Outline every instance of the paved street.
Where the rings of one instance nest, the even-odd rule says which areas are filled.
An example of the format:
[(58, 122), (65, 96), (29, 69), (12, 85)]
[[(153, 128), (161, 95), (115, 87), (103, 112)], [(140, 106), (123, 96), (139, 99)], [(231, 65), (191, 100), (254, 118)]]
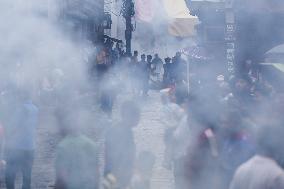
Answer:
[[(149, 97), (142, 102), (142, 116), (140, 124), (135, 130), (135, 137), (138, 153), (142, 151), (151, 151), (156, 157), (156, 164), (154, 168), (152, 181), (151, 184), (152, 188), (169, 189), (173, 189), (173, 178), (172, 173), (164, 169), (162, 165), (164, 146), (163, 140), (164, 128), (160, 121), (160, 114), (161, 104), (159, 94), (158, 92), (151, 92)], [(38, 147), (35, 160), (33, 172), (33, 189), (44, 189), (51, 188), (54, 183), (55, 174), (54, 169), (54, 160), (55, 148), (60, 139), (60, 137), (55, 119), (52, 113), (52, 109), (45, 109), (42, 113), (40, 118), (41, 122), (38, 131), (37, 143)], [(119, 104), (124, 100), (125, 96), (123, 97), (119, 97), (118, 102), (115, 106), (114, 117), (117, 116)], [(95, 136), (95, 131), (88, 131), (89, 136)]]
[(155, 92), (152, 92), (143, 107), (142, 116), (141, 122), (138, 128), (136, 129), (135, 134), (136, 142), (138, 150), (139, 151), (145, 150), (150, 151), (155, 154), (156, 158), (156, 164), (154, 168), (152, 181), (151, 185), (153, 189), (158, 189), (156, 188), (165, 189), (173, 189), (174, 187), (173, 179), (173, 175), (168, 171), (162, 167), (162, 163), (164, 154), (164, 149), (165, 149), (163, 137), (164, 135), (164, 127), (161, 123), (161, 111), (162, 105), (161, 105), (159, 93)]

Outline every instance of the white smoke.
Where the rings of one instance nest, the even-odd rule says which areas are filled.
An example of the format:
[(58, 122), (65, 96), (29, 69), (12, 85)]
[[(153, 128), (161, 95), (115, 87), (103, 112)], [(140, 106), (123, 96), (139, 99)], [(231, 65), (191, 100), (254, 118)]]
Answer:
[(39, 85), (43, 78), (57, 69), (61, 70), (63, 76), (72, 83), (77, 83), (84, 80), (85, 70), (82, 53), (82, 44), (75, 44), (68, 35), (66, 31), (59, 29), (59, 26), (53, 21), (48, 13), (49, 7), (47, 3), (43, 4), (38, 1), (11, 1), (6, 0), (1, 1), (0, 12), (0, 27), (1, 37), (0, 52), (2, 67), (2, 75), (8, 74), (13, 77), (11, 79), (15, 84), (26, 85), (26, 87), (36, 87), (30, 85)]

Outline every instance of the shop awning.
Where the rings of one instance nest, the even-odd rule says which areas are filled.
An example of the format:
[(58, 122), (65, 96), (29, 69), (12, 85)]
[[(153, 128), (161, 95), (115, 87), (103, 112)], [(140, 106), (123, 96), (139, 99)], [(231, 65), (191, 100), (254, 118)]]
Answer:
[(265, 62), (268, 63), (281, 63), (283, 62), (284, 64), (284, 44), (277, 46), (273, 48), (266, 53), (265, 54)]
[(261, 63), (261, 65), (268, 66), (272, 66), (278, 70), (284, 73), (284, 63)]

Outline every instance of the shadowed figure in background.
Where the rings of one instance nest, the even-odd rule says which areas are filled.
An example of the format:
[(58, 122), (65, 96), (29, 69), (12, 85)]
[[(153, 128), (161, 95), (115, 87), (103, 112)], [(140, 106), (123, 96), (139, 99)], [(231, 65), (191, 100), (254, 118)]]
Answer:
[(106, 73), (104, 79), (103, 78), (101, 82), (100, 95), (100, 106), (101, 110), (107, 114), (110, 118), (112, 115), (113, 108), (115, 101), (115, 100), (119, 90), (117, 85), (115, 76), (109, 72), (110, 73)]
[(117, 125), (112, 126), (107, 133), (106, 138), (106, 147), (105, 176), (112, 175), (116, 178), (118, 188), (124, 189), (128, 187), (130, 183), (133, 174), (134, 168), (134, 164), (136, 151), (136, 147), (134, 141), (134, 137), (132, 129), (138, 125), (140, 118), (140, 109), (135, 103), (131, 101), (127, 101), (122, 104), (121, 109), (121, 120)]
[(175, 56), (172, 58), (171, 71), (172, 71), (171, 74), (172, 79), (176, 81), (181, 81), (185, 79), (186, 71), (187, 70), (186, 67), (186, 61), (182, 58), (182, 54), (179, 52), (177, 52)]
[(162, 82), (164, 73), (163, 60), (158, 56), (160, 55), (156, 54), (155, 53), (154, 58), (152, 62), (153, 67), (152, 68), (152, 76), (154, 77), (151, 79), (157, 82)]
[(147, 55), (143, 54), (141, 56), (141, 61), (139, 63), (139, 71), (138, 73), (140, 89), (139, 93), (140, 92), (142, 91), (143, 95), (147, 95), (148, 91), (149, 79), (149, 74), (150, 70), (146, 60), (146, 56)]
[(147, 67), (146, 65), (145, 76), (145, 80), (143, 88), (143, 94), (147, 96), (149, 91), (149, 82), (151, 71), (152, 60), (152, 56), (151, 55), (147, 55), (146, 61)]
[(74, 112), (64, 111), (61, 110), (57, 115), (59, 119), (60, 127), (62, 133), (64, 137), (62, 141), (58, 145), (56, 151), (56, 158), (55, 162), (56, 174), (56, 178), (55, 189), (97, 189), (99, 185), (99, 172), (97, 148), (96, 144), (92, 140), (80, 133), (79, 129), (80, 124), (78, 119), (79, 115)]
[(284, 156), (283, 147), (284, 131), (282, 114), (284, 109), (278, 112), (276, 111), (281, 104), (278, 102), (272, 104), (268, 111), (265, 111), (261, 117), (266, 117), (266, 121), (260, 126), (257, 135), (258, 150), (257, 154), (238, 168), (231, 183), (230, 189), (284, 189), (284, 175), (283, 162)]
[(23, 176), (23, 180), (22, 189), (31, 189), (31, 180), (32, 168), (34, 157), (36, 130), (38, 123), (38, 109), (33, 103), (30, 96), (29, 92), (25, 90), (17, 90), (17, 96), (16, 94), (15, 104), (11, 104), (11, 110), (8, 120), (5, 125), (5, 136), (6, 140), (5, 149), (5, 159), (7, 163), (6, 172), (6, 185), (7, 189), (15, 189), (15, 181), (17, 172), (21, 171)]
[(134, 54), (131, 58), (130, 69), (129, 67), (130, 71), (130, 75), (129, 75), (131, 79), (131, 85), (132, 91), (134, 94), (138, 94), (139, 92), (139, 81), (140, 83), (139, 76), (139, 66), (138, 55), (139, 55), (138, 51), (134, 51)]
[(238, 167), (240, 165), (244, 162), (251, 158), (255, 153), (255, 143), (254, 138), (249, 131), (253, 126), (246, 122), (239, 111), (239, 110), (231, 108), (225, 108), (221, 114), (218, 123), (218, 146), (220, 153), (219, 161), (220, 161), (220, 176), (222, 182), (220, 188), (228, 189), (230, 183), (233, 177), (235, 171)]
[(164, 84), (165, 86), (169, 86), (171, 83), (171, 66), (172, 68), (171, 58), (167, 57), (166, 59), (165, 57), (164, 72), (164, 79), (163, 77)]

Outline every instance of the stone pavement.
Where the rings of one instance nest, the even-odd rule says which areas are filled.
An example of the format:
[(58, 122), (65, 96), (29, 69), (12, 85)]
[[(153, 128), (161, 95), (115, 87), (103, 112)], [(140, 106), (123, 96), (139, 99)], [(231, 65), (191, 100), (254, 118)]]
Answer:
[(164, 135), (165, 127), (161, 121), (161, 110), (162, 106), (159, 94), (158, 92), (151, 92), (149, 97), (146, 101), (142, 107), (142, 114), (141, 121), (139, 125), (135, 131), (135, 136), (137, 147), (137, 151), (144, 151), (144, 150), (152, 152), (156, 157), (156, 164), (153, 171), (153, 176), (151, 184), (151, 189), (174, 189), (174, 185), (173, 174), (169, 171), (162, 167), (163, 160), (165, 147), (164, 142)]
[[(151, 184), (151, 188), (156, 189), (174, 189), (174, 184), (172, 172), (168, 171), (162, 167), (163, 155), (165, 147), (163, 142), (164, 128), (161, 122), (161, 108), (162, 106), (160, 100), (159, 93), (151, 91), (150, 95), (147, 99), (143, 99), (141, 103), (142, 111), (142, 115), (140, 124), (135, 130), (135, 141), (137, 145), (137, 149), (138, 153), (142, 151), (151, 151), (156, 157), (156, 163), (153, 172), (153, 176)], [(35, 163), (34, 163), (32, 184), (34, 189), (45, 189), (52, 188), (55, 176), (54, 165), (54, 161), (55, 149), (60, 139), (60, 137), (55, 119), (52, 113), (53, 109), (47, 109), (42, 112), (40, 120), (40, 126), (38, 130), (37, 144), (38, 148), (36, 152)], [(129, 97), (129, 94), (118, 98), (118, 102), (115, 106), (114, 117), (117, 116), (119, 104), (125, 99)], [(91, 132), (88, 133), (90, 137), (95, 134)]]

